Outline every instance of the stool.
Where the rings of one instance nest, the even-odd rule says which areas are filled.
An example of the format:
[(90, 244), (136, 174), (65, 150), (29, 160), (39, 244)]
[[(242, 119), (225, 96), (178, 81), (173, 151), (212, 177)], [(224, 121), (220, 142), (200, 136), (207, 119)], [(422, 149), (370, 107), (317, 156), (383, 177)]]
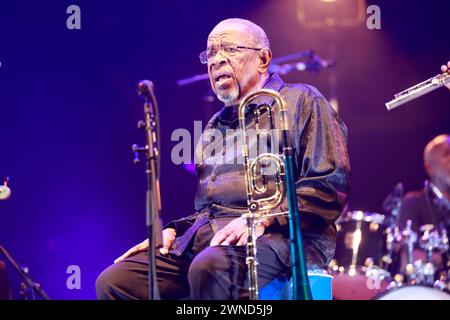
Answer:
[[(310, 285), (311, 292), (313, 300), (332, 300), (332, 279), (334, 278), (322, 269), (312, 269), (308, 271), (308, 278)], [(292, 280), (286, 275), (281, 275), (259, 290), (259, 299), (264, 300), (292, 300)]]

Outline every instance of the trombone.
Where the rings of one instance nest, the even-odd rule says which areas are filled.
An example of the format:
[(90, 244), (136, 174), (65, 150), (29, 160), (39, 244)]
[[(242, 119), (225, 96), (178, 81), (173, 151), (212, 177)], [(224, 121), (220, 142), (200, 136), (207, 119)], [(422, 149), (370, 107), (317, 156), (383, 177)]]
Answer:
[[(258, 263), (256, 255), (257, 251), (256, 244), (256, 225), (268, 218), (287, 213), (289, 218), (291, 262), (292, 300), (312, 300), (308, 279), (304, 253), (294, 176), (293, 148), (288, 143), (288, 127), (286, 102), (277, 91), (262, 89), (244, 97), (238, 108), (238, 116), (241, 133), (242, 152), (244, 161), (248, 212), (242, 215), (247, 225), (246, 263), (248, 268), (249, 288), (249, 299), (258, 300), (257, 267)], [(262, 153), (253, 159), (249, 159), (249, 147), (247, 141), (246, 119), (245, 115), (247, 106), (257, 98), (264, 96), (274, 98), (276, 104), (261, 104), (256, 106), (253, 112), (256, 130), (257, 144), (261, 135), (260, 118), (263, 110), (267, 110), (270, 125), (269, 132), (273, 132), (275, 119), (273, 115), (276, 110), (274, 106), (278, 105), (278, 111), (281, 122), (281, 132), (282, 154), (268, 153)], [(259, 168), (264, 167), (269, 163), (275, 166), (275, 191), (271, 196), (261, 197), (268, 189), (268, 184), (263, 175), (258, 181)], [(287, 198), (288, 212), (270, 213), (272, 209), (280, 205), (285, 198)]]

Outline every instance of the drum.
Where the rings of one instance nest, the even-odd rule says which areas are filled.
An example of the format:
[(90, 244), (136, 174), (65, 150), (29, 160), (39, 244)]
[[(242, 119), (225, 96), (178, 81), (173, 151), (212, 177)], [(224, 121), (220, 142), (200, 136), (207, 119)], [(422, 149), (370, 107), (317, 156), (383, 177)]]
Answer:
[(414, 285), (412, 286), (405, 286), (393, 289), (388, 290), (378, 296), (375, 300), (450, 300), (450, 295), (448, 291), (443, 291), (436, 288), (426, 286), (418, 285)]
[(334, 276), (333, 285), (333, 298), (339, 300), (365, 300), (374, 298), (386, 289), (388, 283), (389, 273), (382, 268), (382, 261), (383, 257), (386, 253), (386, 237), (384, 223), (384, 217), (382, 214), (360, 211), (352, 211), (343, 216), (341, 220), (337, 223), (338, 231), (335, 256), (330, 267), (330, 273)]
[(408, 245), (404, 243), (398, 253), (400, 263), (398, 273), (404, 274), (408, 284), (433, 286), (437, 280), (447, 282), (447, 263), (448, 239), (446, 230), (441, 230), (437, 229), (431, 224), (421, 226), (420, 231), (420, 237), (414, 242), (410, 253), (407, 249)]

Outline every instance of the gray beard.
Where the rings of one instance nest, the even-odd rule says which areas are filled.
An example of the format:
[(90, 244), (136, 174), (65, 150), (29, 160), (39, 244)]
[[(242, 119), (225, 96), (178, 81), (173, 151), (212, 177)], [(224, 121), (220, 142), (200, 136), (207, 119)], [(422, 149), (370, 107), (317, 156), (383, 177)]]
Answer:
[(232, 91), (225, 94), (218, 94), (217, 96), (220, 101), (226, 104), (230, 104), (237, 99), (239, 94), (238, 90), (232, 90)]
[(446, 172), (437, 172), (437, 173), (433, 180), (435, 184), (439, 185), (439, 188), (444, 189), (441, 191), (448, 192), (450, 191), (450, 176), (448, 176), (447, 177)]

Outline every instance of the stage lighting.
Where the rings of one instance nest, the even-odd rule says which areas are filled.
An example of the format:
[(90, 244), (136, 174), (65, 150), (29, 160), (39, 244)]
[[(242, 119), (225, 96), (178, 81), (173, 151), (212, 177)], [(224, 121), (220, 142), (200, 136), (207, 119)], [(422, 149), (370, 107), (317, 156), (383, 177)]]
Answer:
[(364, 22), (366, 6), (365, 0), (297, 0), (297, 16), (299, 23), (307, 28), (322, 28), (338, 26), (352, 26), (359, 25)]

